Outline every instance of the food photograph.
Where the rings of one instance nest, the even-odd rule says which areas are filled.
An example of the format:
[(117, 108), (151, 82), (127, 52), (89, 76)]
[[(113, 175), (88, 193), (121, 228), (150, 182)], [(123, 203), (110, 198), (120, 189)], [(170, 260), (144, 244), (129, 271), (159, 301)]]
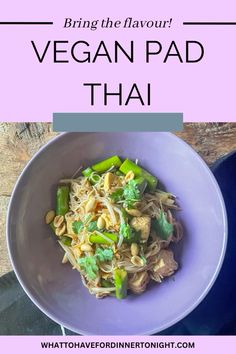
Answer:
[(0, 143), (2, 153), (0, 203), (1, 210), (0, 259), (0, 334), (15, 335), (217, 335), (236, 335), (236, 308), (234, 301), (236, 286), (234, 271), (236, 265), (234, 232), (235, 226), (236, 195), (234, 185), (236, 174), (236, 123), (185, 123), (182, 131), (177, 133), (155, 132), (54, 133), (50, 123), (0, 123), (1, 134)]

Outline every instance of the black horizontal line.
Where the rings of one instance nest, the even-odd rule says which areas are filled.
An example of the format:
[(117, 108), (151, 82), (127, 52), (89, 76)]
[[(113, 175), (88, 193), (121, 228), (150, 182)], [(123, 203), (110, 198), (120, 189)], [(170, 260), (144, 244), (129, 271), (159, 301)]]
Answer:
[(183, 22), (183, 25), (236, 25), (236, 22)]
[(0, 22), (0, 25), (53, 25), (53, 22), (27, 22), (17, 21), (19, 22)]

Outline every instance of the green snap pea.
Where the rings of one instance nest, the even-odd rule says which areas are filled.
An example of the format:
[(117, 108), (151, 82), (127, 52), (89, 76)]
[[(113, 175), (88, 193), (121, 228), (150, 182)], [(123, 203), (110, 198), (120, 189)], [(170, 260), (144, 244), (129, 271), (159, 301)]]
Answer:
[(126, 270), (122, 268), (118, 268), (114, 270), (114, 277), (116, 292), (116, 296), (118, 299), (122, 299), (126, 297), (127, 295), (128, 276)]
[(119, 170), (118, 170), (114, 173), (118, 176), (124, 176), (124, 174)]
[(69, 187), (67, 186), (59, 186), (57, 190), (56, 205), (56, 214), (58, 215), (62, 215), (64, 216), (69, 210)]
[(108, 170), (112, 167), (120, 167), (122, 163), (119, 157), (117, 156), (113, 156), (109, 158), (108, 158), (93, 165), (92, 168), (95, 171), (99, 173), (102, 173)]
[(93, 169), (90, 167), (86, 168), (86, 169), (82, 171), (82, 173), (85, 177), (89, 177), (93, 172)]
[(101, 236), (102, 235), (94, 234), (90, 235), (89, 239), (91, 243), (104, 244), (110, 245), (112, 243), (117, 242), (118, 238), (118, 236), (116, 234), (104, 232), (105, 237), (111, 240), (111, 242), (110, 242)]
[(147, 186), (147, 180), (143, 177), (138, 177), (133, 180), (137, 183), (137, 186), (141, 194), (143, 194)]

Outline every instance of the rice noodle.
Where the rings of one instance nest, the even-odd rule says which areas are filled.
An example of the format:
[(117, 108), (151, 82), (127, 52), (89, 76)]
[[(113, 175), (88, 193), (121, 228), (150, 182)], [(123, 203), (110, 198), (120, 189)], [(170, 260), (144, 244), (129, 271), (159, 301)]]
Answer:
[(74, 268), (79, 269), (74, 256), (70, 249), (70, 248), (65, 245), (60, 241), (58, 241), (61, 247), (62, 247), (66, 254), (68, 259)]
[[(121, 226), (124, 222), (125, 223), (121, 210), (117, 207), (114, 207), (113, 205), (113, 209), (119, 214), (120, 220), (120, 221)], [(119, 250), (123, 242), (123, 236), (120, 232), (119, 235), (119, 240), (117, 246), (117, 247)]]
[(107, 264), (100, 264), (100, 269), (105, 273), (111, 273), (113, 271), (114, 267), (113, 265)]
[(145, 205), (146, 206), (142, 208), (141, 211), (142, 212), (143, 212), (149, 208), (154, 205), (153, 201), (149, 202), (149, 203)]
[(113, 206), (113, 209), (119, 214), (120, 220), (120, 224), (123, 224), (125, 222), (121, 211), (118, 207)]
[(116, 224), (116, 219), (112, 206), (108, 200), (104, 198), (99, 198), (99, 202), (100, 200), (107, 208), (110, 214), (111, 218), (113, 224)]
[(120, 232), (119, 236), (119, 240), (117, 244), (117, 247), (119, 250), (123, 242), (123, 236)]
[(98, 287), (94, 288), (90, 288), (91, 291), (96, 294), (96, 293), (105, 292), (109, 292), (107, 293), (115, 291), (117, 289), (114, 287), (107, 288), (105, 287)]

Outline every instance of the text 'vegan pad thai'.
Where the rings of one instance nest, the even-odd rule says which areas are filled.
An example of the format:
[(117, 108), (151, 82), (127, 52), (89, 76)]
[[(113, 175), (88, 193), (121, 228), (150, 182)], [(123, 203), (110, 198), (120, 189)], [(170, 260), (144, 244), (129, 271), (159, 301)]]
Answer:
[(178, 242), (182, 237), (182, 226), (173, 216), (172, 211), (179, 209), (175, 201), (175, 196), (170, 193), (157, 189), (158, 179), (127, 158), (123, 163), (118, 156), (113, 156), (82, 171), (82, 175), (77, 178), (61, 180), (57, 192), (57, 198), (56, 213), (52, 210), (46, 214), (46, 223), (50, 225), (58, 239), (59, 244), (65, 252), (62, 263), (70, 262), (74, 268), (80, 272), (83, 283), (88, 289), (90, 293), (100, 297), (114, 294), (120, 299), (127, 297), (127, 289), (136, 294), (144, 292), (151, 279), (159, 283), (165, 278), (173, 274), (177, 270), (178, 265), (169, 246), (173, 242)]

